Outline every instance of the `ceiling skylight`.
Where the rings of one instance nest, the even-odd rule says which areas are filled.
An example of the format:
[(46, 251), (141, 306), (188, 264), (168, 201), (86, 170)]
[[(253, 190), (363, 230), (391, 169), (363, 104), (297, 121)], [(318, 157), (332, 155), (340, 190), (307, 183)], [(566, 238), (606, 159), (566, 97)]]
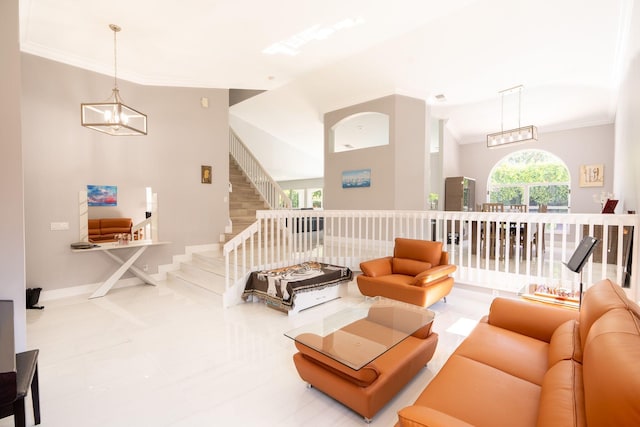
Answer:
[(348, 29), (362, 24), (366, 21), (361, 17), (355, 18), (348, 18), (328, 26), (322, 26), (318, 24), (308, 28), (286, 39), (275, 43), (262, 50), (262, 53), (273, 55), (277, 54), (281, 54), (293, 56), (297, 55), (300, 51), (302, 47), (313, 41), (320, 41), (325, 40), (332, 36), (340, 30)]

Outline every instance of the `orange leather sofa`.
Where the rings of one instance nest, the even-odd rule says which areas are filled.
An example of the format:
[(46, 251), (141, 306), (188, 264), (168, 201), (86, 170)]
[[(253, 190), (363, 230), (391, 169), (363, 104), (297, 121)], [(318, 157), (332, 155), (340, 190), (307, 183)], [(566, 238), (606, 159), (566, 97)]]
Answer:
[(101, 219), (88, 219), (88, 227), (89, 241), (94, 243), (103, 242), (109, 242), (116, 241), (115, 234), (131, 234), (132, 230), (133, 222), (131, 218), (103, 218)]
[(489, 313), (462, 343), (420, 395), (413, 405), (400, 410), (397, 426), (472, 426), (607, 427), (640, 426), (640, 307), (627, 298), (623, 289), (606, 279), (586, 290), (580, 312), (538, 303), (497, 298), (493, 302)]
[[(301, 378), (310, 385), (335, 399), (364, 417), (367, 422), (412, 379), (431, 359), (435, 351), (439, 335), (431, 330), (432, 322), (428, 321), (421, 328), (370, 363), (356, 371), (313, 349), (296, 341), (295, 344), (298, 351), (293, 357), (294, 363)], [(398, 308), (382, 307), (371, 307), (366, 318), (354, 322), (344, 327), (340, 331), (355, 333), (363, 337), (363, 346), (366, 340), (384, 344), (395, 331), (389, 326), (394, 324), (394, 319), (398, 316), (421, 316), (415, 320), (415, 324), (422, 324), (422, 318), (430, 317), (423, 313), (407, 311), (397, 312)], [(324, 337), (312, 336), (319, 343), (316, 347), (323, 348), (326, 353), (340, 352), (344, 357), (345, 348), (337, 343), (333, 333)]]
[(442, 242), (438, 242), (403, 238), (396, 238), (393, 257), (389, 256), (360, 263), (361, 275), (357, 276), (357, 284), (361, 293), (366, 296), (381, 296), (425, 307), (429, 306), (448, 295), (453, 287), (454, 279), (449, 275), (456, 271), (456, 266), (449, 264), (448, 252), (442, 251)]

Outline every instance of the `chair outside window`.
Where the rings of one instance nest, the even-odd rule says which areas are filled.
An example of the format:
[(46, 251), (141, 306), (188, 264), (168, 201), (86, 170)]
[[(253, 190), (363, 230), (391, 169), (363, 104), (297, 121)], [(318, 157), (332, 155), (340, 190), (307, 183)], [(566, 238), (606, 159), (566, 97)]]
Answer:
[[(541, 223), (541, 227), (536, 227), (532, 237), (531, 246), (531, 252), (533, 256), (537, 256), (538, 250), (538, 245), (540, 245), (542, 254), (545, 252), (545, 223)], [(540, 205), (538, 211), (540, 213), (547, 213), (547, 205)], [(540, 230), (540, 236), (538, 235)]]
[(482, 211), (485, 212), (504, 212), (504, 204), (502, 203), (483, 203), (482, 206)]
[[(489, 226), (489, 254), (491, 258), (495, 258), (496, 254), (495, 244), (496, 246), (496, 239), (499, 239), (499, 257), (502, 258), (504, 249), (504, 231), (501, 226), (499, 230), (496, 230), (496, 222), (491, 222)], [(482, 203), (482, 212), (504, 212), (504, 203)], [(485, 241), (486, 237), (484, 228), (481, 231), (481, 244), (483, 256), (486, 256), (485, 251)]]
[(510, 205), (508, 210), (512, 212), (520, 212), (524, 213), (528, 212), (528, 206), (525, 204), (517, 204), (515, 205)]

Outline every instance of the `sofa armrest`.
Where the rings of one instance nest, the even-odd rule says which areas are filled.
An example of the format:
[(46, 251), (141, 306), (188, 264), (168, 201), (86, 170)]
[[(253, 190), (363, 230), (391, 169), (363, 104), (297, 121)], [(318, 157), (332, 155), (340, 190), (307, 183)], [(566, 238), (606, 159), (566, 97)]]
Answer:
[(449, 275), (455, 272), (457, 267), (454, 265), (438, 265), (427, 270), (417, 275), (413, 284), (419, 286), (425, 286), (440, 279)]
[(446, 265), (449, 264), (449, 256), (448, 252), (444, 251), (441, 254), (440, 263), (438, 264), (442, 265)]
[(578, 312), (564, 308), (551, 306), (546, 304), (498, 297), (493, 300), (488, 317), (489, 324), (547, 342), (550, 342), (552, 336), (557, 327), (569, 320), (578, 320)]
[(363, 262), (360, 263), (360, 269), (364, 275), (371, 277), (383, 276), (392, 274), (392, 257), (388, 257), (380, 258)]
[(403, 427), (473, 427), (472, 425), (452, 416), (428, 407), (413, 405), (402, 409), (398, 412), (399, 420), (397, 425)]

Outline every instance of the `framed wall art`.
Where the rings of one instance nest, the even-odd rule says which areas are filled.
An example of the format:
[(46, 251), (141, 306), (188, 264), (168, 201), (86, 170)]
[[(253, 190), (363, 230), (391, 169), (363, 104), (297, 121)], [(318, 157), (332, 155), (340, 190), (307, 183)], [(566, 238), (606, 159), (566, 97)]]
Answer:
[(212, 182), (212, 166), (205, 165), (201, 165), (201, 183), (206, 184), (211, 184)]
[(342, 188), (352, 188), (371, 187), (371, 169), (359, 169), (361, 170), (342, 171)]
[(87, 185), (87, 198), (88, 206), (117, 206), (117, 186), (101, 185)]
[(579, 183), (580, 187), (600, 187), (604, 186), (604, 164), (595, 164), (591, 165), (580, 165), (580, 181)]

